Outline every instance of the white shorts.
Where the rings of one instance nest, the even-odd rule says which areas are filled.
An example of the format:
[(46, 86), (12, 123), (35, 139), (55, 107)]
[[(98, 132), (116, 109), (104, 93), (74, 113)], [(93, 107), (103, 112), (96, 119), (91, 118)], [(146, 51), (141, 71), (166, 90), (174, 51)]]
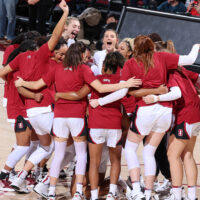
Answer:
[(120, 141), (122, 136), (122, 130), (120, 129), (95, 129), (91, 128), (89, 134), (91, 142), (95, 144), (101, 144), (106, 142), (108, 147), (116, 147)]
[(172, 119), (172, 108), (161, 106), (163, 105), (157, 104), (153, 104), (155, 105), (149, 106), (139, 107), (133, 114), (130, 128), (132, 131), (141, 135), (147, 135), (151, 132), (162, 133), (166, 132), (170, 127)]
[(7, 107), (7, 100), (8, 102), (7, 98), (3, 97), (3, 107)]
[(54, 118), (53, 127), (53, 134), (58, 137), (64, 138), (68, 138), (70, 133), (71, 133), (72, 137), (83, 136), (83, 135), (85, 132), (85, 122), (84, 118)]
[(186, 129), (190, 137), (194, 136), (198, 136), (200, 131), (200, 122), (198, 122), (196, 123), (190, 124), (186, 123)]
[(189, 139), (193, 136), (198, 136), (200, 131), (200, 122), (195, 123), (191, 124), (186, 123), (188, 122), (183, 122), (180, 124), (176, 124), (171, 133), (172, 134), (174, 134), (177, 139)]
[(49, 112), (49, 113), (40, 114), (36, 116), (32, 117), (29, 117), (29, 120), (36, 133), (36, 134), (40, 135), (44, 135), (50, 133), (52, 128), (53, 122), (54, 114), (53, 112)]

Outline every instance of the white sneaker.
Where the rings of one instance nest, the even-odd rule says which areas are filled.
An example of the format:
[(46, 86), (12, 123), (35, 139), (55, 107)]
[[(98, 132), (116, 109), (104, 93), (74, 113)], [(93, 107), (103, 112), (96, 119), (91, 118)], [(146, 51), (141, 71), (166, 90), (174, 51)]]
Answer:
[(171, 194), (167, 197), (164, 199), (169, 200), (177, 200), (175, 197), (175, 195), (173, 193)]
[(136, 192), (133, 190), (132, 190), (129, 197), (126, 198), (129, 200), (145, 200), (146, 199), (144, 194), (142, 193), (144, 192)]
[(16, 175), (17, 177), (17, 172), (16, 172), (13, 170), (12, 169), (9, 175), (9, 180), (11, 183), (14, 179)]
[(47, 195), (49, 196), (45, 199), (50, 200), (56, 200), (56, 195)]
[(33, 189), (36, 193), (45, 198), (49, 197), (48, 196), (48, 193), (49, 185), (47, 184), (42, 183), (44, 182), (39, 182), (38, 185), (37, 183)]
[(170, 189), (171, 187), (171, 183), (168, 179), (164, 179), (163, 182), (164, 183), (155, 189), (153, 190), (156, 192), (162, 192)]
[(172, 190), (171, 188), (170, 193), (166, 198), (165, 196), (165, 200), (178, 200), (175, 196), (174, 192), (173, 194), (173, 188)]
[(187, 200), (187, 196), (186, 195), (184, 186), (183, 185), (181, 189), (182, 195), (182, 200)]
[(24, 193), (26, 194), (30, 193), (30, 191), (27, 187), (26, 182), (26, 180), (21, 178), (17, 176), (16, 176), (12, 182), (11, 187), (16, 191), (20, 193)]
[(85, 200), (85, 199), (84, 195), (83, 195), (78, 192), (76, 192), (73, 197), (72, 200)]
[(158, 188), (162, 187), (161, 186), (159, 182), (160, 181), (155, 181), (153, 187), (153, 189), (156, 193), (158, 189)]
[(107, 196), (106, 195), (106, 200), (116, 200), (117, 198), (117, 196), (110, 192), (109, 192)]
[(40, 173), (36, 180), (37, 183), (41, 182), (43, 179), (47, 174), (46, 172), (40, 172)]

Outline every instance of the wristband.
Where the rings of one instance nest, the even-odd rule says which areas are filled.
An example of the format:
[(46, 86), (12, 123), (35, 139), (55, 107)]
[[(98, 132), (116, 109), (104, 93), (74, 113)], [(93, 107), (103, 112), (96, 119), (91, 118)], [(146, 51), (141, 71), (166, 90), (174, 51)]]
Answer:
[(159, 101), (159, 96), (155, 95), (152, 95), (154, 99), (154, 103), (155, 103)]
[(99, 98), (98, 101), (99, 105), (102, 106), (104, 105), (102, 101), (102, 98)]

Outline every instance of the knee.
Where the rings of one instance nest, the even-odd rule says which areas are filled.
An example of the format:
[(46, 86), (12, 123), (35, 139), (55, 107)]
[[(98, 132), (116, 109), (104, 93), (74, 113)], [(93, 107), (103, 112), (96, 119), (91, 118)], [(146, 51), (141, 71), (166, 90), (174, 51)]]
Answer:
[(100, 160), (98, 159), (93, 158), (91, 159), (90, 157), (90, 166), (95, 168), (99, 168), (100, 164)]
[(182, 161), (190, 161), (194, 159), (193, 154), (190, 152), (186, 152), (188, 153), (183, 153), (181, 156)]
[(171, 164), (174, 160), (180, 159), (180, 155), (173, 151), (168, 151), (167, 154), (168, 159)]
[(110, 156), (110, 160), (111, 164), (119, 164), (121, 160), (121, 155), (116, 155), (114, 156)]
[(139, 145), (136, 143), (131, 142), (128, 140), (127, 139), (125, 146), (125, 155), (129, 155), (135, 153), (136, 153), (137, 150)]
[(156, 147), (148, 144), (146, 145), (145, 146), (143, 150), (143, 159), (145, 164), (148, 164), (148, 162), (153, 162), (151, 161), (155, 162), (155, 158), (154, 154), (155, 156)]
[(41, 145), (41, 146), (48, 154), (48, 155), (52, 153), (54, 150), (55, 145), (54, 147), (54, 142), (53, 140), (49, 146), (47, 146)]

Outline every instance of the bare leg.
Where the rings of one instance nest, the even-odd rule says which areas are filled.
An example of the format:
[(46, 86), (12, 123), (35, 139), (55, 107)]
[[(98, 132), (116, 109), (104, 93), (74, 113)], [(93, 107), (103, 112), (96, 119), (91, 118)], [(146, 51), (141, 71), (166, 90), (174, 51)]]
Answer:
[(181, 159), (181, 155), (183, 152), (188, 142), (188, 140), (176, 139), (177, 138), (173, 135), (171, 136), (170, 137), (168, 151), (169, 152), (167, 152), (170, 165), (170, 168), (172, 180), (172, 185), (175, 186), (179, 187), (182, 186), (183, 172), (183, 167)]
[(100, 164), (102, 151), (103, 145), (104, 144), (95, 144), (89, 143), (90, 162), (89, 177), (91, 188), (91, 190), (97, 189), (98, 188), (99, 178), (99, 174), (98, 176), (99, 172), (98, 169)]
[(185, 147), (184, 151), (181, 156), (185, 169), (185, 171), (187, 179), (188, 186), (196, 186), (197, 182), (197, 168), (196, 163), (193, 156), (193, 152), (196, 141), (196, 135), (195, 137), (193, 136), (188, 142), (186, 147)]
[(109, 147), (110, 160), (111, 164), (110, 175), (110, 184), (117, 184), (119, 177), (121, 169), (121, 151), (122, 147), (120, 146), (115, 147), (117, 148), (113, 148)]

